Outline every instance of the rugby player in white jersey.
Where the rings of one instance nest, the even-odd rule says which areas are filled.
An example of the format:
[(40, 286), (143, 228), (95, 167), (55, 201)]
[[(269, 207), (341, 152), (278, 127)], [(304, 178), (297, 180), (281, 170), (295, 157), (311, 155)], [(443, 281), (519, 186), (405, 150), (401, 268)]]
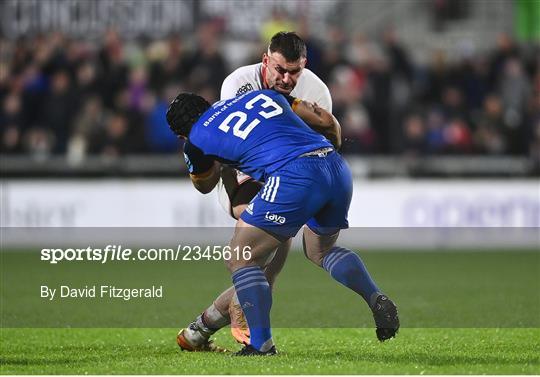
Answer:
[[(328, 87), (312, 72), (306, 68), (306, 47), (304, 42), (295, 32), (280, 32), (272, 36), (267, 52), (263, 54), (261, 63), (238, 68), (225, 79), (222, 85), (220, 99), (225, 100), (253, 90), (270, 89), (316, 104), (330, 113), (332, 112), (332, 101)], [(181, 349), (191, 351), (220, 351), (221, 349), (213, 344), (209, 337), (217, 331), (231, 323), (232, 336), (240, 343), (249, 344), (249, 330), (234, 291), (234, 286), (225, 291), (199, 316), (185, 329), (181, 330), (177, 337), (177, 342)], [(239, 171), (230, 168), (222, 167), (222, 181), (217, 185), (221, 205), (236, 220), (263, 185)], [(265, 275), (271, 287), (277, 275), (281, 271), (289, 251), (292, 241), (288, 240), (279, 247), (265, 269)]]

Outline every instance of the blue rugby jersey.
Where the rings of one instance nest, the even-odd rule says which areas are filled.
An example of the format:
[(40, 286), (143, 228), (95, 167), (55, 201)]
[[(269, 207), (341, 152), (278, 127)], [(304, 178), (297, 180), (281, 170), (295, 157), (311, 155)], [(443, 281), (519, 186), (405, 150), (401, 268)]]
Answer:
[(332, 147), (331, 143), (323, 136), (314, 131), (294, 113), (286, 98), (274, 90), (260, 90), (246, 93), (232, 99), (218, 102), (212, 105), (193, 126), (183, 152), (191, 174), (203, 173), (211, 166), (210, 161), (214, 159), (234, 167), (258, 180), (263, 181), (275, 171), (302, 154), (324, 147)]

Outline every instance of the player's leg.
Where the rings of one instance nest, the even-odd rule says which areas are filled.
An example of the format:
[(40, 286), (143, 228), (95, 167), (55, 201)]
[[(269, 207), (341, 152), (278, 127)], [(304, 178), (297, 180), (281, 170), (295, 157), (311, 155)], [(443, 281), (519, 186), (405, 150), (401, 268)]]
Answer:
[(400, 326), (396, 305), (384, 294), (380, 290), (370, 275), (364, 263), (358, 254), (346, 248), (335, 246), (335, 240), (338, 234), (330, 235), (321, 235), (316, 233), (308, 227), (304, 227), (304, 251), (307, 257), (313, 262), (324, 269), (337, 281), (360, 295), (371, 308), (377, 328), (376, 333), (377, 337), (380, 341), (384, 341), (395, 336)]
[[(234, 286), (230, 286), (226, 291), (222, 292), (210, 307), (206, 309), (202, 316), (205, 320), (207, 327), (213, 329), (205, 334), (211, 335), (219, 329), (226, 326), (230, 323), (232, 336), (241, 344), (249, 344), (250, 333), (248, 325), (237, 297), (235, 293)], [(290, 249), (291, 240), (287, 240), (277, 248), (275, 255), (265, 267), (264, 272), (269, 284), (272, 290), (275, 278), (283, 267)]]
[[(256, 244), (261, 243), (267, 257), (271, 247), (277, 248), (283, 241), (292, 238), (307, 220), (320, 210), (324, 203), (324, 197), (317, 193), (319, 171), (309, 171), (319, 167), (315, 164), (295, 160), (268, 178), (264, 186), (250, 204), (250, 208), (243, 212), (232, 243), (236, 245)], [(233, 272), (233, 280), (240, 303), (248, 322), (251, 335), (250, 345), (244, 348), (243, 354), (249, 354), (255, 350), (266, 350), (271, 344), (271, 337), (269, 325), (269, 312), (271, 301), (271, 291), (267, 280), (260, 267), (264, 261), (259, 258), (257, 266), (247, 263), (229, 267)], [(251, 296), (255, 289), (260, 290), (256, 296)], [(250, 241), (248, 230), (254, 238)], [(241, 226), (251, 224), (252, 228)]]
[(230, 322), (227, 311), (221, 313), (216, 307), (215, 303), (214, 303), (208, 308), (184, 329), (181, 329), (177, 335), (177, 343), (182, 350), (189, 351), (223, 352), (227, 351), (226, 350), (214, 344), (214, 343), (210, 338), (216, 331), (225, 326)]
[[(250, 334), (248, 325), (237, 296), (234, 291), (234, 287), (232, 287), (232, 295), (228, 308), (230, 319), (231, 333), (237, 342), (243, 344), (249, 344), (250, 340)], [(290, 249), (292, 240), (290, 239), (281, 244), (277, 249), (275, 254), (264, 269), (264, 273), (272, 290), (273, 288), (276, 277), (283, 267)]]
[[(177, 336), (177, 342), (182, 350), (195, 351), (213, 351), (215, 347), (210, 340), (211, 336), (220, 329), (230, 324), (231, 320), (229, 312), (229, 307), (235, 294), (234, 286), (231, 286), (220, 294), (209, 307), (185, 328), (180, 331)], [(221, 179), (218, 185), (217, 191), (221, 205), (227, 213), (235, 218), (233, 201), (236, 196), (236, 204), (247, 203), (258, 191), (262, 185), (249, 177), (234, 169), (222, 165), (221, 172)], [(240, 331), (238, 335), (244, 335), (249, 342), (249, 330), (246, 335)]]
[[(237, 220), (260, 189), (263, 185), (240, 172), (231, 168), (223, 167), (221, 184), (218, 188), (219, 197), (223, 208)], [(221, 312), (226, 304), (230, 319), (231, 333), (237, 342), (244, 344), (249, 344), (250, 332), (243, 312), (233, 288), (232, 295), (230, 289), (224, 292), (214, 303)], [(280, 245), (277, 249), (275, 255), (264, 268), (265, 275), (271, 288), (277, 276), (283, 267), (290, 249), (291, 241), (289, 240)]]
[(376, 296), (380, 294), (379, 289), (371, 277), (360, 257), (352, 251), (335, 245), (339, 232), (328, 235), (318, 234), (306, 226), (303, 233), (303, 240), (304, 252), (308, 259), (317, 265), (325, 269), (335, 280), (348, 287), (363, 297), (366, 302), (371, 306)]
[[(177, 337), (177, 343), (183, 350), (194, 351), (221, 351), (223, 350), (214, 345), (210, 338), (216, 331), (230, 323), (229, 313), (229, 305), (232, 300), (233, 296), (236, 296), (234, 286), (226, 290), (215, 300), (213, 304), (209, 307), (190, 324), (187, 328), (180, 331)], [(268, 236), (266, 232), (252, 230), (241, 232), (237, 227), (231, 244), (233, 249), (238, 246), (242, 251), (244, 247), (248, 247), (252, 256), (249, 260), (243, 259), (238, 261), (232, 260), (228, 262), (231, 269), (235, 269), (244, 267), (244, 263), (254, 263), (258, 265), (260, 270), (266, 265), (268, 260), (274, 253), (272, 252), (280, 242), (274, 238), (270, 237), (271, 245), (269, 246), (262, 239), (258, 241), (254, 238), (249, 239), (247, 235), (253, 232), (257, 233), (262, 232), (264, 236)], [(244, 337), (247, 345), (250, 341), (250, 332), (247, 323), (237, 328), (238, 332), (237, 337)], [(257, 332), (254, 342), (258, 345), (258, 340), (261, 336)], [(260, 257), (261, 251), (258, 250), (264, 250), (265, 254), (264, 257)], [(252, 246), (256, 241), (259, 242), (256, 249)], [(253, 227), (242, 222), (243, 226), (249, 228)], [(280, 258), (280, 263), (284, 263), (284, 258)], [(239, 316), (243, 317), (242, 313), (240, 308)], [(269, 253), (267, 247), (271, 248)], [(238, 254), (233, 253), (235, 257)]]
[(292, 239), (288, 239), (280, 244), (277, 248), (274, 256), (265, 267), (265, 275), (272, 289), (273, 288), (277, 275), (280, 273), (285, 263), (291, 248)]
[[(182, 350), (197, 351), (212, 351), (216, 348), (210, 340), (211, 336), (220, 329), (230, 324), (233, 337), (240, 343), (248, 344), (250, 335), (249, 328), (235, 294), (234, 286), (231, 286), (220, 294), (209, 307), (186, 327), (180, 331), (177, 337), (177, 342)], [(234, 169), (223, 166), (221, 173), (221, 180), (217, 187), (221, 205), (227, 213), (237, 219), (262, 186), (262, 184)], [(270, 263), (264, 271), (271, 286), (282, 267), (291, 243), (287, 242), (278, 248), (278, 252), (283, 256)]]
[[(222, 207), (234, 218), (238, 220), (249, 204), (263, 186), (263, 184), (236, 170), (222, 166), (222, 178), (221, 183), (218, 187), (218, 193)], [(274, 282), (276, 277), (281, 270), (286, 260), (291, 244), (291, 240), (287, 240), (277, 248), (275, 257), (271, 259), (265, 268), (265, 274), (271, 286)]]
[[(222, 181), (223, 185), (221, 190), (225, 191), (227, 195), (226, 198), (220, 193), (223, 208), (228, 208), (226, 201), (230, 201), (230, 211), (232, 216), (238, 220), (249, 204), (263, 186), (263, 184), (254, 180), (238, 171), (230, 171), (235, 169), (222, 167)], [(291, 239), (288, 239), (279, 245), (274, 256), (264, 268), (266, 276), (271, 287), (277, 276), (282, 269), (288, 255), (291, 245)]]
[(237, 224), (233, 238), (230, 244), (232, 250), (249, 250), (249, 256), (242, 253), (233, 253), (233, 257), (226, 264), (231, 274), (237, 297), (249, 324), (250, 334), (250, 345), (241, 352), (264, 353), (275, 353), (275, 348), (272, 339), (270, 321), (270, 311), (272, 303), (272, 295), (270, 287), (264, 273), (263, 268), (277, 247), (282, 242), (265, 231), (247, 223), (240, 219)]
[(393, 302), (381, 292), (371, 277), (361, 258), (353, 251), (335, 245), (339, 234), (339, 229), (343, 229), (348, 227), (347, 215), (352, 194), (352, 177), (346, 164), (339, 155), (335, 154), (328, 159), (332, 180), (331, 190), (333, 195), (322, 209), (313, 218), (308, 221), (303, 234), (303, 245), (306, 256), (314, 263), (323, 268), (337, 281), (360, 295), (372, 309), (377, 327), (377, 336), (379, 340), (383, 341), (394, 336), (399, 327), (399, 320), (397, 314), (397, 309)]
[(327, 158), (329, 175), (331, 183), (328, 189), (330, 193), (324, 207), (311, 219), (307, 223), (303, 233), (303, 244), (305, 254), (312, 262), (328, 271), (334, 279), (347, 286), (359, 294), (370, 304), (372, 297), (378, 293), (378, 288), (371, 278), (361, 259), (352, 251), (335, 246), (340, 229), (348, 228), (348, 222), (347, 218), (352, 194), (352, 175), (342, 157), (335, 153)]
[(255, 196), (263, 185), (257, 181), (251, 180), (246, 182), (239, 186), (235, 194), (231, 199), (232, 214), (235, 219), (239, 219), (244, 210), (245, 210), (250, 202)]

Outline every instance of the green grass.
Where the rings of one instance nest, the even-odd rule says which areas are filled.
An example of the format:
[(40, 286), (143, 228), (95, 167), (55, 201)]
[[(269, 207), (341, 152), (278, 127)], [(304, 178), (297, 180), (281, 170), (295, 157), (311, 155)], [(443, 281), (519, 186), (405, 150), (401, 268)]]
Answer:
[[(276, 329), (274, 335), (281, 351), (278, 356), (269, 358), (236, 358), (228, 354), (185, 353), (178, 350), (174, 340), (176, 329), (3, 329), (2, 334), (2, 353), (0, 370), (2, 374), (536, 374), (540, 373), (540, 330), (532, 329), (403, 329), (395, 340), (381, 344), (376, 340), (372, 329)], [(217, 335), (217, 341), (234, 350), (238, 349), (226, 332)]]
[[(362, 252), (362, 257), (379, 285), (397, 302), (403, 327), (395, 340), (381, 344), (375, 338), (370, 312), (361, 299), (329, 278), (325, 272), (307, 262), (301, 253), (292, 253), (275, 287), (272, 314), (275, 341), (281, 354), (273, 358), (239, 359), (226, 354), (196, 354), (179, 352), (175, 342), (176, 332), (209, 304), (216, 294), (229, 284), (230, 279), (221, 263), (112, 263), (104, 265), (86, 262), (51, 265), (41, 261), (35, 252), (0, 252), (1, 272), (0, 295), (1, 302), (0, 369), (1, 374), (401, 374), (540, 374), (540, 253), (533, 251), (509, 252)], [(130, 288), (158, 284), (164, 286), (164, 298), (157, 300), (124, 301), (96, 299), (48, 301), (39, 297), (40, 284), (59, 285), (112, 284)], [(217, 333), (217, 342), (232, 350), (240, 349), (225, 330)]]

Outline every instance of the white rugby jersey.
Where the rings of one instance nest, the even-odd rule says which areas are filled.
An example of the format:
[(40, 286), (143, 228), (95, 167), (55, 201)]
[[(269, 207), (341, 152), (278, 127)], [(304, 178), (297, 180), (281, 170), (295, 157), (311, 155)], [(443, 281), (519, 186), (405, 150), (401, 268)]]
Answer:
[[(241, 67), (232, 72), (224, 81), (222, 85), (220, 99), (222, 100), (232, 98), (249, 91), (265, 89), (262, 80), (262, 63), (255, 64)], [(317, 104), (322, 108), (332, 113), (332, 101), (328, 87), (323, 82), (320, 78), (307, 68), (304, 67), (295, 87), (291, 93), (291, 96)]]

